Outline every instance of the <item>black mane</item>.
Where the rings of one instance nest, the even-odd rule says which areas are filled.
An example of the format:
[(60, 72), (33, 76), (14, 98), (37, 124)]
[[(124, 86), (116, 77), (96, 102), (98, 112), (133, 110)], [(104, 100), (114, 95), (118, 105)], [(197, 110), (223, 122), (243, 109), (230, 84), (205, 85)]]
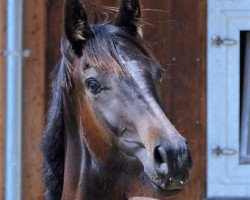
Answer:
[(46, 199), (51, 200), (57, 200), (61, 199), (62, 190), (63, 186), (64, 166), (64, 151), (65, 153), (64, 144), (64, 131), (63, 108), (63, 88), (62, 84), (66, 81), (66, 77), (67, 73), (65, 70), (65, 64), (63, 60), (58, 64), (57, 64), (52, 74), (53, 82), (52, 84), (51, 99), (46, 119), (46, 125), (43, 136), (41, 144), (42, 148), (42, 153), (44, 158), (43, 165), (43, 179), (47, 191), (45, 191)]

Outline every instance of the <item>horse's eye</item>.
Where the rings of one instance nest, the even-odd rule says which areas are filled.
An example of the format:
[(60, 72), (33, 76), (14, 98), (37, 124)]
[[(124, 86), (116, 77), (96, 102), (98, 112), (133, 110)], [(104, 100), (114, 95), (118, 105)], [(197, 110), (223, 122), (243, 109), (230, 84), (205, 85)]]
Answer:
[(98, 94), (101, 90), (99, 83), (94, 79), (92, 78), (88, 78), (90, 79), (87, 79), (85, 83), (89, 91), (94, 94)]

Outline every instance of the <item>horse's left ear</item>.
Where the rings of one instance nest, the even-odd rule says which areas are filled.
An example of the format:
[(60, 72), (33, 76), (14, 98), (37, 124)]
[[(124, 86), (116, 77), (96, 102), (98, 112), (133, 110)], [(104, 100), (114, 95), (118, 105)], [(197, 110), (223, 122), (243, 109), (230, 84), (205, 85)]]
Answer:
[(139, 0), (121, 0), (121, 5), (117, 16), (115, 25), (120, 27), (124, 27), (128, 29), (132, 34), (141, 34), (140, 31), (141, 12)]
[(80, 2), (79, 0), (65, 0), (64, 9), (64, 31), (67, 38), (71, 44), (76, 54), (81, 54), (83, 46), (83, 45), (89, 34), (90, 30), (88, 23), (86, 12), (83, 6)]

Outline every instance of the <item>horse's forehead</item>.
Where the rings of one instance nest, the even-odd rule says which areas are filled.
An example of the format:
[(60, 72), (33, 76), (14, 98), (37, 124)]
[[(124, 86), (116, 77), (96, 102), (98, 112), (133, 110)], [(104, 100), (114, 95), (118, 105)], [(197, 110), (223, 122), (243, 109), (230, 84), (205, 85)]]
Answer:
[(124, 41), (120, 41), (116, 47), (118, 53), (119, 59), (125, 70), (129, 75), (137, 76), (141, 76), (145, 71), (150, 71), (153, 65), (152, 61), (143, 54), (139, 49), (135, 47), (132, 43)]
[(124, 65), (126, 69), (126, 71), (131, 78), (135, 79), (135, 81), (142, 82), (144, 82), (145, 81), (144, 70), (146, 70), (146, 67), (143, 65), (147, 65), (145, 63), (140, 60), (128, 60)]

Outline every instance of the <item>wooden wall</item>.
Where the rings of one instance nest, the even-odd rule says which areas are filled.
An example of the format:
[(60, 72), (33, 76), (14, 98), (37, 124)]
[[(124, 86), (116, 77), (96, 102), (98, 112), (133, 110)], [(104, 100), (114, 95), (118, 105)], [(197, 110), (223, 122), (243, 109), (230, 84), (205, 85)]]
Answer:
[[(162, 85), (163, 98), (167, 114), (171, 121), (184, 136), (188, 138), (192, 151), (194, 162), (194, 167), (191, 184), (183, 193), (170, 199), (177, 200), (202, 200), (205, 195), (205, 176), (206, 154), (205, 109), (206, 105), (205, 98), (205, 81), (206, 74), (205, 59), (206, 51), (205, 47), (206, 35), (206, 0), (141, 0), (143, 11), (143, 30), (145, 39), (164, 68), (167, 69), (167, 76)], [(24, 68), (24, 191), (24, 199), (31, 200), (38, 200), (43, 199), (43, 190), (40, 169), (41, 159), (39, 145), (45, 112), (48, 90), (48, 75), (54, 65), (57, 63), (60, 56), (60, 39), (62, 28), (62, 20), (63, 4), (61, 0), (51, 0), (47, 1), (33, 0), (25, 0), (25, 24), (24, 47), (30, 49), (32, 53), (30, 58), (25, 59)], [(4, 129), (5, 95), (3, 95), (5, 90), (5, 69), (4, 58), (0, 55), (0, 174), (0, 200), (4, 197), (3, 189), (4, 185)], [(5, 48), (5, 0), (0, 1), (0, 52)], [(118, 6), (119, 0), (94, 0), (102, 5), (113, 6)]]
[(23, 120), (24, 126), (23, 130), (24, 134), (23, 141), (24, 145), (23, 154), (23, 168), (24, 176), (23, 199), (34, 200), (43, 199), (43, 188), (41, 182), (41, 163), (40, 144), (40, 140), (43, 128), (45, 113), (45, 56), (46, 34), (45, 1), (37, 0), (24, 0), (24, 7), (25, 11), (24, 18), (24, 48), (31, 50), (31, 57), (24, 59), (24, 116)]
[[(168, 115), (173, 123), (182, 134), (188, 138), (191, 148), (194, 161), (194, 166), (191, 183), (187, 190), (174, 199), (183, 200), (202, 200), (205, 195), (205, 185), (206, 145), (205, 119), (206, 95), (206, 89), (205, 85), (206, 81), (205, 61), (206, 49), (205, 50), (206, 33), (206, 6), (205, 1), (188, 0), (184, 1), (180, 0), (165, 1), (158, 1), (158, 9), (164, 8), (164, 10), (169, 10), (169, 21), (162, 25), (160, 22), (167, 18), (162, 16), (155, 26), (156, 34), (149, 30), (145, 37), (152, 44), (157, 56), (166, 67), (169, 75), (169, 79), (165, 83), (163, 87), (163, 92)], [(145, 6), (151, 8), (156, 5), (156, 1), (145, 1)], [(153, 43), (149, 39), (154, 38)], [(151, 16), (154, 17), (153, 13)]]

